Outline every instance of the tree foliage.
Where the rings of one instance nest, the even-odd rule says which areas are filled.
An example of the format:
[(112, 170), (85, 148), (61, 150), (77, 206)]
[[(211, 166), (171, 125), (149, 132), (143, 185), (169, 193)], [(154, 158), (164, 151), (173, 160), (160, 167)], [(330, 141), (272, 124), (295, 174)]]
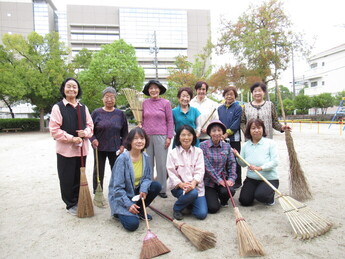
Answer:
[(315, 108), (320, 108), (321, 110), (322, 115), (326, 114), (327, 110), (327, 108), (332, 107), (334, 104), (334, 97), (329, 93), (323, 93), (312, 97), (312, 107)]
[(124, 40), (120, 39), (110, 44), (103, 45), (100, 51), (96, 53), (94, 53), (87, 69), (84, 70), (79, 73), (78, 78), (82, 86), (83, 92), (82, 100), (88, 107), (91, 111), (102, 105), (101, 94), (104, 89), (109, 86), (114, 88), (119, 94), (117, 98), (117, 104), (121, 105), (126, 103), (124, 96), (120, 93), (122, 88), (136, 88), (141, 89), (144, 81), (144, 71), (142, 67), (140, 67), (137, 61), (134, 47), (126, 43)]
[[(44, 126), (43, 116), (47, 112), (49, 112), (52, 106), (59, 98), (59, 87), (64, 78), (72, 74), (68, 67), (66, 60), (69, 53), (64, 43), (60, 42), (58, 33), (54, 32), (47, 34), (43, 37), (35, 32), (31, 32), (25, 39), (23, 35), (14, 34), (12, 35), (6, 34), (2, 37), (4, 46), (2, 55), (8, 56), (7, 62), (4, 61), (8, 69), (7, 80), (13, 84), (8, 90), (15, 91), (9, 94), (12, 98), (18, 95), (22, 99), (27, 101), (36, 106), (40, 114), (40, 129), (43, 130)], [(10, 77), (12, 72), (12, 80)]]
[(255, 71), (260, 77), (263, 82), (267, 82), (278, 78), (280, 73), (287, 68), (291, 55), (292, 49), (305, 51), (309, 47), (301, 45), (301, 36), (292, 31), (291, 22), (284, 12), (282, 2), (276, 0), (264, 1), (261, 6), (251, 5), (248, 10), (239, 17), (236, 23), (225, 20), (222, 21), (223, 25), (221, 36), (218, 43), (220, 53), (228, 51), (234, 54), (238, 61), (245, 64), (248, 69)]
[(312, 109), (312, 98), (310, 96), (304, 95), (299, 95), (295, 97), (294, 102), (295, 108), (299, 110), (300, 112), (300, 114), (308, 114), (308, 111), (311, 107)]

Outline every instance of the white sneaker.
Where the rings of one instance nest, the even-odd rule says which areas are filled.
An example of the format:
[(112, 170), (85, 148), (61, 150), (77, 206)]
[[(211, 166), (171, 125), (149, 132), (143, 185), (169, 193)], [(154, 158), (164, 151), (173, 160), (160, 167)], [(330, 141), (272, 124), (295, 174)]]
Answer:
[(275, 204), (275, 200), (271, 203), (265, 203), (265, 205), (269, 206), (273, 206)]
[(72, 215), (75, 216), (77, 215), (77, 208), (78, 208), (76, 204), (75, 206), (74, 206), (69, 209), (67, 209), (67, 212)]

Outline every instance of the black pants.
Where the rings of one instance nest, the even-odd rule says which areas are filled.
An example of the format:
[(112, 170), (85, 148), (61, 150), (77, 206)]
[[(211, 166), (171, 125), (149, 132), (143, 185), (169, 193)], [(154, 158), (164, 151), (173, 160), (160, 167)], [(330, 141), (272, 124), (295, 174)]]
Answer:
[[(156, 181), (152, 181), (152, 182), (148, 190), (148, 192), (145, 201), (145, 205), (146, 207), (150, 205), (151, 203), (161, 191), (162, 187), (160, 183)], [(141, 200), (140, 200), (135, 203), (141, 208), (138, 209), (140, 212), (143, 211), (143, 205)], [(140, 185), (135, 188), (135, 195), (141, 194), (140, 193)]]
[[(79, 192), (80, 182), (80, 172), (81, 162), (80, 157), (65, 157), (57, 153), (57, 166), (60, 183), (61, 196), (66, 205), (67, 210), (72, 207), (78, 203)], [(84, 158), (85, 165), (86, 163), (86, 155)]]
[[(239, 202), (240, 202), (242, 206), (251, 206), (254, 200), (255, 199), (260, 202), (270, 204), (274, 202), (274, 190), (265, 183), (265, 181), (252, 179), (247, 177), (245, 180), (240, 193)], [(278, 188), (279, 184), (279, 180), (269, 180), (270, 183), (277, 188)]]
[[(220, 185), (219, 186), (213, 187), (205, 187), (205, 195), (207, 203), (209, 213), (216, 213), (220, 208), (221, 204), (224, 205), (226, 204), (230, 197), (228, 193), (227, 188)], [(230, 186), (230, 191), (232, 195), (233, 196), (234, 196), (235, 192), (234, 188)]]
[[(109, 164), (111, 169), (111, 171), (113, 167), (117, 157), (116, 152), (98, 151), (99, 171), (100, 184), (103, 190), (103, 185), (105, 166), (106, 158), (108, 158)], [(97, 172), (96, 155), (96, 151), (94, 148), (94, 161), (93, 180), (93, 186), (94, 194), (97, 187)]]
[[(241, 172), (241, 167), (238, 163), (236, 159), (236, 170), (237, 178), (235, 182), (236, 185), (242, 185), (242, 179), (241, 175), (242, 171)], [(241, 151), (241, 142), (237, 141), (239, 142), (230, 142), (230, 146), (235, 149), (240, 153)]]

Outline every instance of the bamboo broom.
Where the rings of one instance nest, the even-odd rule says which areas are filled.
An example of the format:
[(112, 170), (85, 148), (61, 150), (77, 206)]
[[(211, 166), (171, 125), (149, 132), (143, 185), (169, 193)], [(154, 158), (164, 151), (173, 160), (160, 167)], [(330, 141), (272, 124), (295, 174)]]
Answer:
[[(285, 131), (285, 141), (287, 146), (289, 158), (290, 172), (289, 176), (290, 192), (291, 196), (299, 200), (303, 201), (312, 198), (312, 195), (309, 188), (304, 172), (301, 167), (295, 150), (294, 145), (293, 139), (290, 131)], [(279, 87), (276, 79), (275, 78), (276, 87), (279, 98), (280, 103), (283, 117), (285, 126), (287, 125), (284, 108), (282, 99)]]
[(224, 182), (226, 187), (233, 207), (236, 220), (237, 233), (237, 237), (239, 246), (239, 252), (240, 256), (264, 256), (265, 254), (262, 244), (257, 240), (248, 224), (241, 214), (238, 208), (235, 203), (229, 187), (226, 181), (226, 179), (224, 173), (222, 173), (223, 179)]
[(105, 199), (102, 188), (100, 183), (99, 174), (99, 165), (98, 154), (98, 150), (96, 147), (95, 152), (96, 161), (97, 179), (97, 187), (95, 191), (94, 199), (93, 201), (95, 206), (102, 208), (105, 208), (107, 205), (106, 199)]
[(192, 243), (197, 249), (202, 251), (215, 247), (216, 243), (216, 238), (214, 234), (214, 233), (200, 229), (182, 222), (180, 222), (168, 216), (150, 205), (149, 208), (150, 208), (159, 215), (164, 218), (172, 222), (173, 222), (174, 226), (182, 232), (186, 238), (192, 242)]
[(146, 259), (156, 257), (163, 254), (169, 253), (170, 251), (157, 237), (152, 231), (151, 233), (150, 227), (148, 221), (146, 209), (145, 202), (143, 198), (141, 198), (142, 200), (143, 207), (145, 218), (146, 225), (147, 229), (147, 233), (143, 241), (143, 244), (142, 249), (140, 255), (140, 259)]
[[(80, 179), (80, 184), (78, 201), (77, 216), (81, 218), (94, 216), (94, 213), (92, 201), (89, 189), (86, 175), (85, 170), (84, 160), (83, 153), (83, 146), (80, 147), (81, 151), (81, 158)], [(77, 107), (77, 111), (78, 123), (79, 129), (82, 129), (81, 118), (80, 107), (79, 103)]]
[[(286, 195), (284, 195), (275, 187), (260, 173), (256, 170), (253, 171), (278, 194), (278, 198), (279, 202), (283, 209), (286, 215), (295, 234), (296, 239), (298, 237), (303, 240), (313, 238), (324, 234), (330, 230), (333, 224), (318, 215), (304, 204)], [(235, 155), (240, 159), (248, 166), (250, 165), (241, 155), (234, 151)]]
[(142, 121), (142, 105), (144, 98), (143, 93), (137, 91), (133, 89), (127, 88), (122, 89), (122, 90), (130, 106), (130, 107), (135, 119), (139, 125)]

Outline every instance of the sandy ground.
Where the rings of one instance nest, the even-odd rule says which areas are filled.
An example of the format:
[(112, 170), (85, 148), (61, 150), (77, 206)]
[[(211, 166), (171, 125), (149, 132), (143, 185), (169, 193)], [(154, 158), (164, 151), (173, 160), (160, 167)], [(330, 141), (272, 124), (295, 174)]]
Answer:
[[(119, 222), (111, 218), (109, 208), (103, 209), (95, 207), (95, 217), (81, 219), (68, 214), (60, 197), (59, 184), (56, 167), (55, 143), (48, 133), (1, 133), (0, 166), (0, 258), (138, 258), (146, 231), (143, 222), (135, 233), (130, 233), (124, 230)], [(329, 233), (308, 241), (303, 241), (293, 238), (291, 227), (279, 204), (268, 206), (257, 204), (251, 208), (239, 207), (240, 211), (251, 227), (257, 238), (262, 242), (267, 254), (264, 258), (345, 258), (345, 228), (344, 190), (345, 132), (340, 137), (339, 126), (333, 126), (328, 130), (328, 125), (322, 125), (318, 135), (316, 126), (303, 125), (301, 131), (299, 125), (295, 125), (293, 132), (296, 150), (301, 164), (309, 181), (314, 199), (307, 201), (308, 206), (335, 224)], [(239, 258), (234, 215), (231, 206), (214, 215), (209, 215), (205, 221), (199, 221), (187, 215), (183, 221), (189, 224), (214, 232), (217, 237), (217, 247), (201, 253), (170, 223), (149, 210), (154, 218), (150, 224), (152, 230), (172, 251), (160, 258)], [(283, 134), (276, 134), (274, 138), (278, 144), (280, 160), (279, 170), (281, 182), (279, 189), (284, 193), (288, 193), (288, 162), (286, 146)], [(171, 216), (174, 199), (170, 193), (168, 199), (157, 198), (153, 205)], [(86, 167), (90, 186), (91, 181), (93, 158), (89, 156)], [(105, 185), (109, 183), (110, 169), (106, 171)], [(235, 196), (236, 203), (238, 198), (238, 192)]]

